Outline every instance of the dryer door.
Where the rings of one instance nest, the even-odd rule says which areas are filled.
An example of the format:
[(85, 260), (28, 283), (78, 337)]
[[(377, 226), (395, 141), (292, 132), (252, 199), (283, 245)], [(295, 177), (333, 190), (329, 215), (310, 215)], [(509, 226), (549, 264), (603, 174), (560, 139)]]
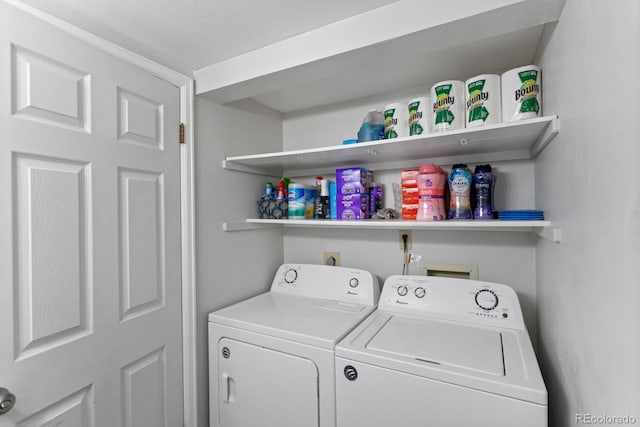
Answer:
[(319, 426), (318, 371), (316, 365), (308, 359), (223, 337), (218, 343), (219, 359), (218, 373), (219, 385), (219, 406), (220, 427), (244, 427), (253, 426), (276, 427), (315, 427)]

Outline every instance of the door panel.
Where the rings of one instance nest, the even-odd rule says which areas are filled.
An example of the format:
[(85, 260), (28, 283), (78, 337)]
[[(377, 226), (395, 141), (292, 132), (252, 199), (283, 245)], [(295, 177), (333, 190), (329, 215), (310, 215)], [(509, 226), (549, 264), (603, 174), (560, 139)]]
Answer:
[(41, 55), (12, 43), (11, 48), (12, 77), (12, 113), (28, 119), (47, 123), (52, 125), (78, 129), (90, 132), (90, 121), (87, 113), (90, 105), (89, 96), (89, 75), (58, 62), (49, 57)]
[(87, 164), (60, 159), (14, 153), (12, 165), (14, 172), (14, 237), (17, 265), (14, 286), (15, 338), (16, 347), (13, 352), (18, 360), (90, 334), (92, 327), (91, 316), (90, 281), (87, 265), (90, 259), (88, 240), (90, 219), (87, 212), (89, 195), (86, 185), (88, 175)]
[(138, 94), (119, 87), (118, 92), (118, 138), (122, 141), (137, 144), (151, 148), (163, 149), (164, 140), (163, 133), (164, 109), (162, 104)]
[(163, 176), (153, 172), (119, 169), (119, 226), (121, 278), (121, 319), (126, 320), (164, 306), (165, 285), (163, 252), (164, 232), (162, 210)]
[(0, 417), (0, 427), (27, 426), (109, 427), (120, 426), (177, 426), (183, 423), (180, 256), (180, 200), (178, 128), (179, 118), (179, 89), (5, 3), (0, 1), (0, 186), (0, 384), (18, 396), (14, 409)]
[(135, 361), (121, 370), (122, 388), (123, 392), (122, 397), (124, 410), (122, 426), (127, 427), (134, 427), (146, 425), (153, 426), (165, 426), (167, 409), (166, 392), (164, 385), (164, 374), (166, 370), (164, 347), (151, 353)]
[(93, 387), (88, 387), (61, 399), (48, 407), (22, 421), (17, 425), (20, 427), (53, 427), (61, 425), (74, 427), (78, 426), (89, 427), (95, 426), (95, 422), (92, 409), (93, 391)]
[(319, 402), (318, 391), (318, 370), (315, 364), (309, 359), (226, 338), (219, 340), (218, 349), (220, 354), (218, 371), (220, 400), (218, 404), (221, 427), (244, 427), (253, 426), (276, 427), (317, 427), (319, 423), (318, 406)]

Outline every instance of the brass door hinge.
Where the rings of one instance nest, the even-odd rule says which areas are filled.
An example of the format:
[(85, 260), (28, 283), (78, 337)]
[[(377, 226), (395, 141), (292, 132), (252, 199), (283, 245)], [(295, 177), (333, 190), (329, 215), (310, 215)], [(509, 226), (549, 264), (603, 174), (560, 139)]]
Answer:
[(180, 123), (179, 126), (179, 142), (180, 144), (184, 144), (185, 142), (185, 137), (184, 133), (185, 129), (184, 123)]

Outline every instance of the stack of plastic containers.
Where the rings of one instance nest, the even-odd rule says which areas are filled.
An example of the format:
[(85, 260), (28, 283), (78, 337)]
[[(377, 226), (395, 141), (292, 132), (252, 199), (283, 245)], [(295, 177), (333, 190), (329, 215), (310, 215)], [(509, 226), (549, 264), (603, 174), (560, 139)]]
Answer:
[(406, 169), (401, 172), (402, 207), (402, 220), (416, 220), (418, 209), (418, 202), (419, 202), (417, 181), (416, 178), (419, 172), (419, 169)]

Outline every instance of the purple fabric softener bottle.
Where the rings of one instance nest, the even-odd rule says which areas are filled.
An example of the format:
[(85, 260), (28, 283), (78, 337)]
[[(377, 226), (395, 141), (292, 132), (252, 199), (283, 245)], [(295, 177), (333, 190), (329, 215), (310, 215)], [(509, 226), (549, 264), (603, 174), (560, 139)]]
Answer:
[(493, 219), (493, 191), (495, 184), (496, 177), (492, 172), (492, 167), (489, 164), (485, 165), (477, 165), (475, 168), (473, 178), (473, 182), (475, 193), (475, 200), (474, 219), (479, 220), (488, 220)]

